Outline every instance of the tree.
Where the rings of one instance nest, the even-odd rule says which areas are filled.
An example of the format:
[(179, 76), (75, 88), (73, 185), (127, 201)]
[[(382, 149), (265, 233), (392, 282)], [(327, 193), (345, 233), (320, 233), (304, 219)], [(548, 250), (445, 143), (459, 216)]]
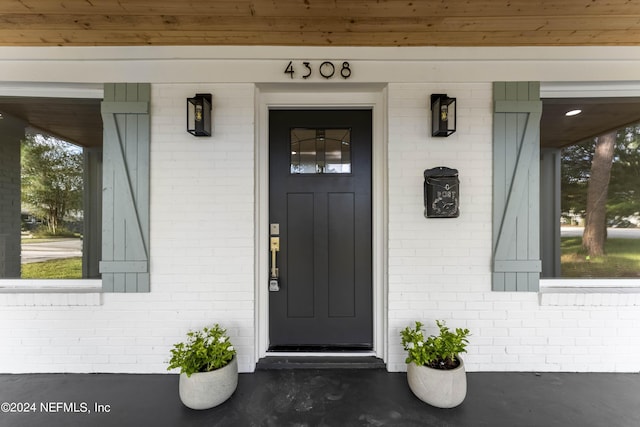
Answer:
[(638, 137), (640, 132), (640, 126), (629, 126), (618, 134), (611, 173), (611, 179), (609, 187), (609, 195), (607, 205), (607, 215), (609, 219), (618, 218), (622, 218), (634, 215), (638, 215), (640, 211), (640, 138)]
[(595, 138), (581, 143), (576, 144), (563, 148), (561, 156), (561, 208), (563, 215), (573, 214), (585, 217), (587, 192), (593, 155), (595, 147)]
[(587, 192), (586, 217), (584, 230), (582, 240), (582, 246), (590, 256), (600, 256), (604, 254), (604, 246), (606, 239), (606, 207), (609, 184), (616, 142), (616, 136), (617, 132), (613, 131), (599, 137), (597, 139), (590, 172), (590, 177)]
[[(618, 131), (616, 141), (607, 200), (607, 219), (622, 218), (637, 215), (640, 211), (640, 125), (626, 127)], [(562, 152), (561, 187), (562, 215), (576, 214), (584, 217), (586, 212), (586, 205), (587, 191), (592, 161), (597, 138), (563, 148)]]
[(58, 232), (64, 218), (71, 210), (81, 209), (82, 205), (82, 171), (83, 161), (81, 151), (70, 144), (57, 139), (40, 135), (28, 135), (21, 148), (22, 202), (32, 209), (34, 214), (44, 220), (50, 233), (54, 234)]

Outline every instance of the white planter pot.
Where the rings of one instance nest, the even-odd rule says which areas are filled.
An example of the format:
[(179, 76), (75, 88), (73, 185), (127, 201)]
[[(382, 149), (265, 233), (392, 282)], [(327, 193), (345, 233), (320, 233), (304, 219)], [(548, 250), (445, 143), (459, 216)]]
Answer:
[(219, 405), (225, 401), (233, 394), (237, 387), (238, 377), (237, 359), (235, 356), (229, 364), (219, 369), (209, 372), (194, 373), (189, 378), (185, 373), (180, 374), (179, 385), (179, 392), (180, 398), (184, 405), (192, 409), (200, 410), (204, 409), (208, 409)]
[(452, 408), (462, 403), (466, 396), (467, 385), (466, 376), (463, 360), (459, 358), (460, 364), (457, 368), (450, 370), (442, 370), (430, 368), (426, 366), (417, 366), (414, 362), (407, 365), (407, 377), (409, 386), (412, 392), (421, 400), (433, 406), (441, 408)]

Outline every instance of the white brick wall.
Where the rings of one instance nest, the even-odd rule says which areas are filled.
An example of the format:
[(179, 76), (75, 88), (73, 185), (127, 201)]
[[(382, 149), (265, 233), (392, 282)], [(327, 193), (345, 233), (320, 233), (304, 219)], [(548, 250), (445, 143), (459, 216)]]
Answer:
[[(189, 329), (220, 321), (227, 328), (238, 351), (241, 371), (252, 371), (255, 365), (254, 290), (254, 97), (253, 84), (153, 84), (152, 89), (151, 200), (151, 293), (67, 296), (67, 301), (44, 295), (0, 295), (0, 372), (165, 372), (170, 347)], [(549, 305), (541, 305), (539, 293), (491, 292), (491, 174), (492, 96), (490, 83), (442, 84), (391, 84), (388, 91), (389, 231), (388, 324), (389, 370), (404, 371), (404, 354), (400, 346), (399, 331), (416, 320), (425, 321), (433, 332), (434, 319), (445, 319), (451, 327), (468, 327), (473, 333), (466, 361), (470, 371), (640, 371), (640, 311), (636, 305), (607, 307), (604, 295), (591, 306), (563, 304), (563, 297), (549, 297)], [(460, 170), (461, 217), (454, 219), (424, 219), (422, 172), (433, 166), (448, 166)], [(447, 93), (458, 98), (458, 131), (449, 138), (430, 138), (428, 130), (430, 93)], [(213, 93), (214, 137), (194, 138), (185, 132), (185, 100), (197, 92)]]
[[(5, 294), (0, 302), (7, 304), (0, 311), (0, 372), (165, 372), (171, 344), (183, 340), (186, 330), (218, 322), (228, 329), (232, 341), (238, 350), (240, 370), (249, 371), (254, 369), (253, 203), (254, 167), (254, 93), (252, 84), (221, 85), (210, 84), (152, 85), (151, 200), (151, 294), (103, 294), (101, 306), (27, 306), (32, 303), (47, 304), (42, 298), (48, 298), (55, 304), (56, 295)], [(194, 138), (185, 131), (185, 102), (196, 93), (213, 93), (214, 136), (210, 138)]]
[[(472, 332), (471, 343), (465, 359), (468, 370), (477, 371), (639, 371), (640, 364), (640, 310), (633, 306), (573, 306), (560, 304), (561, 298), (555, 297), (553, 306), (540, 305), (538, 293), (515, 293), (491, 292), (491, 188), (492, 88), (490, 83), (474, 84), (393, 84), (389, 86), (389, 355), (388, 366), (391, 371), (405, 370), (405, 355), (400, 346), (399, 331), (417, 319), (429, 325), (428, 333), (434, 333), (435, 319), (446, 319), (450, 327), (468, 327)], [(446, 166), (460, 169), (460, 217), (456, 219), (426, 219), (423, 215), (422, 176), (423, 170), (435, 166)], [(428, 100), (431, 93), (445, 93), (458, 98), (458, 132), (447, 138), (430, 138), (428, 130)]]

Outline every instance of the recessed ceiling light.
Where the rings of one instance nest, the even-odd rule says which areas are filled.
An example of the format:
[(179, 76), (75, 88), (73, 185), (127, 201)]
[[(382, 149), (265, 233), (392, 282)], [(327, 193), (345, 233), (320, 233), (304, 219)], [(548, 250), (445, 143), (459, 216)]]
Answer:
[(575, 110), (571, 110), (565, 113), (565, 115), (569, 117), (577, 115), (581, 113), (583, 111), (579, 109), (573, 109)]

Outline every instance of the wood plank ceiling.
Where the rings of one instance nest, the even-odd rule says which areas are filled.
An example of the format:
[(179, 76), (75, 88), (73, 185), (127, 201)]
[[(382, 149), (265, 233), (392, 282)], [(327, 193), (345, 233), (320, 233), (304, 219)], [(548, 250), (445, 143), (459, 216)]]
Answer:
[(16, 97), (0, 97), (0, 115), (5, 114), (22, 119), (32, 127), (34, 132), (43, 132), (47, 134), (84, 147), (97, 147), (102, 146), (103, 129), (100, 106), (101, 99), (73, 98)]
[[(542, 147), (555, 148), (560, 148), (587, 140), (606, 133), (640, 123), (640, 97), (617, 97), (615, 98), (553, 98), (543, 99), (543, 112), (540, 127), (540, 139)], [(581, 110), (580, 114), (573, 116), (564, 115), (571, 110)]]
[(3, 0), (0, 4), (0, 45), (9, 46), (246, 45), (351, 46), (537, 46), (640, 45), (640, 0), (307, 0), (57, 0)]
[[(44, 46), (245, 45), (310, 46), (585, 46), (597, 45), (640, 46), (640, 0), (287, 0), (1, 0), (0, 5), (0, 46)], [(61, 100), (58, 106), (51, 105), (52, 100), (23, 99), (21, 103), (13, 99), (0, 99), (0, 111), (20, 116), (39, 128), (85, 146), (101, 145), (101, 122), (98, 113), (99, 99), (90, 106), (81, 100), (74, 106), (70, 100)], [(556, 99), (551, 106), (545, 103), (541, 134), (545, 146), (559, 146), (589, 137), (598, 129), (611, 128), (610, 118), (616, 114), (600, 114), (593, 102), (585, 108), (593, 112), (569, 120), (561, 114), (569, 107)], [(640, 100), (633, 103), (600, 105), (600, 111), (619, 109), (625, 123), (640, 119)], [(94, 120), (86, 116), (88, 110), (94, 111)], [(42, 111), (58, 111), (48, 115)]]

